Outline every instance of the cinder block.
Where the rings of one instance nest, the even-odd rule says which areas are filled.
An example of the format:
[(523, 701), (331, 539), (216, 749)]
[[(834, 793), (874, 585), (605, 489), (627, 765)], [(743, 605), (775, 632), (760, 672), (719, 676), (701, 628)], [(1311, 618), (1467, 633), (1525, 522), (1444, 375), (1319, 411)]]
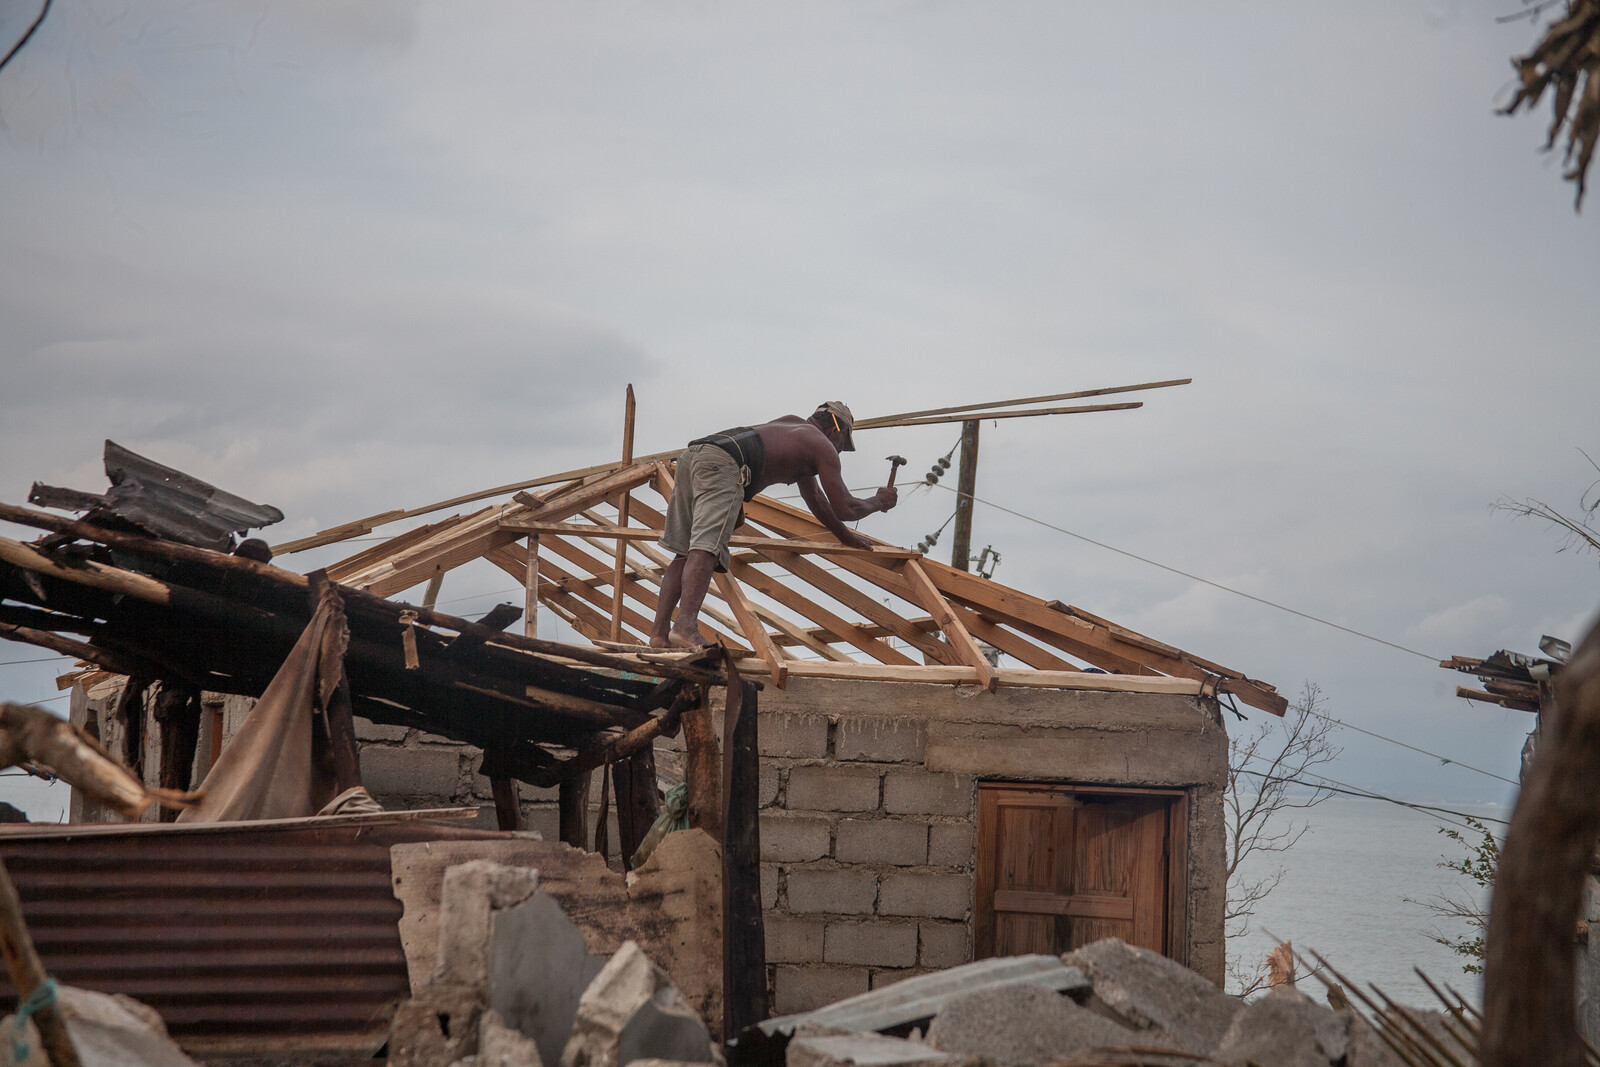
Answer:
[(434, 797), (447, 800), (455, 795), (460, 772), (458, 748), (426, 747), (403, 748), (372, 746), (362, 751), (360, 757), (362, 780), (369, 792), (376, 797)]
[(805, 862), (825, 857), (830, 851), (830, 824), (826, 818), (769, 814), (762, 814), (759, 823), (761, 859), (769, 861), (784, 862)]
[(883, 988), (902, 980), (931, 972), (929, 969), (917, 968), (908, 968), (904, 969), (877, 970), (872, 973), (870, 983), (873, 990)]
[(914, 924), (877, 922), (855, 923), (830, 922), (827, 926), (824, 961), (831, 964), (849, 964), (879, 967), (903, 967), (916, 965), (917, 959), (917, 934)]
[(366, 718), (359, 716), (353, 716), (355, 732), (358, 742), (403, 742), (409, 731), (407, 727), (402, 726), (377, 724)]
[(920, 965), (927, 968), (939, 969), (957, 966), (971, 962), (971, 952), (967, 927), (959, 924), (933, 923), (924, 922), (920, 924)]
[(864, 968), (777, 966), (774, 985), (774, 1012), (783, 1015), (810, 1011), (842, 999), (869, 991), (869, 972)]
[(769, 916), (764, 920), (767, 962), (779, 964), (788, 963), (812, 963), (823, 962), (824, 934), (826, 925), (823, 921), (774, 916)]
[(760, 871), (760, 890), (763, 910), (770, 910), (776, 907), (778, 897), (780, 876), (778, 868), (770, 864), (762, 864)]
[(794, 913), (825, 913), (845, 915), (871, 915), (877, 892), (877, 877), (873, 872), (862, 870), (837, 870), (791, 869), (787, 873), (788, 907)]
[(965, 875), (915, 872), (898, 872), (884, 876), (878, 904), (878, 914), (957, 919), (965, 918), (973, 881)]
[(951, 867), (970, 868), (974, 861), (974, 833), (971, 825), (963, 823), (933, 824), (931, 830), (927, 861), (929, 865)]
[(880, 771), (869, 767), (851, 766), (799, 766), (790, 769), (786, 808), (797, 810), (870, 812), (878, 809)]
[(880, 762), (921, 762), (925, 753), (926, 723), (919, 719), (888, 719), (876, 717), (841, 718), (836, 739), (836, 755), (838, 759)]
[(758, 789), (758, 803), (760, 807), (767, 807), (776, 803), (779, 790), (780, 775), (777, 767), (767, 763), (762, 763), (759, 768)]
[(778, 712), (761, 714), (758, 726), (758, 748), (761, 756), (787, 758), (821, 758), (827, 755), (828, 719), (823, 716), (805, 715)]
[(966, 775), (932, 773), (920, 770), (896, 769), (886, 773), (884, 787), (884, 810), (894, 814), (971, 815), (975, 799), (974, 779)]
[(842, 819), (838, 825), (834, 857), (843, 862), (884, 864), (904, 866), (920, 866), (927, 862), (929, 827), (925, 823), (888, 819)]

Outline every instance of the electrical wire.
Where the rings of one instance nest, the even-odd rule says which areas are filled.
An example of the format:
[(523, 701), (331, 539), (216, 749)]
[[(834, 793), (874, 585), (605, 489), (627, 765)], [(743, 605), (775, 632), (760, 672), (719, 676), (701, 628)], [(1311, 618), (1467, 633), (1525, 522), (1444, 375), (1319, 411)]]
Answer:
[[(1445, 815), (1465, 820), (1470, 819), (1480, 822), (1509, 825), (1509, 821), (1489, 816), (1470, 815), (1456, 810), (1402, 800), (1345, 783), (1311, 772), (1301, 772), (1317, 780), (1309, 781), (1302, 777), (1276, 779), (1355, 798), (1379, 800), (1434, 817)], [(1270, 776), (1261, 772), (1240, 768), (1237, 773), (1267, 780)], [(1452, 823), (1464, 829), (1471, 829), (1466, 823)]]
[(28, 659), (9, 661), (0, 661), (0, 666), (5, 666), (25, 664), (31, 664), (56, 661), (58, 660), (72, 658), (64, 654), (54, 656), (32, 659)]
[(1348, 723), (1306, 708), (1307, 713), (1321, 719), (1395, 745), (1439, 760), (1444, 764), (1463, 768), (1517, 787), (1519, 782), (1463, 762)]
[[(1442, 657), (1422, 652), (1242, 591), (1116, 547), (1004, 506), (972, 495), (972, 500), (997, 510), (1183, 577), (1367, 640), (1438, 663)], [(941, 484), (939, 487), (960, 496), (959, 490)]]

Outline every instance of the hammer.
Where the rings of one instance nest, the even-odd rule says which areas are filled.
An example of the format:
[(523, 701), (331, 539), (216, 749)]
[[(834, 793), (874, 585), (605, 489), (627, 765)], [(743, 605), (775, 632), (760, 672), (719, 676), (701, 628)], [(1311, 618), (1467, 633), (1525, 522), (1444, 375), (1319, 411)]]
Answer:
[(886, 457), (892, 464), (887, 486), (893, 487), (898, 468), (908, 462), (905, 457), (898, 455), (890, 455)]

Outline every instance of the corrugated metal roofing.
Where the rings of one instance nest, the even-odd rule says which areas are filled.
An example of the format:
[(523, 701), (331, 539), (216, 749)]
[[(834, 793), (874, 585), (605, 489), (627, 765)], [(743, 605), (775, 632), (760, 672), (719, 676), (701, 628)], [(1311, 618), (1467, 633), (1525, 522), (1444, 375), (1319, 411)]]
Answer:
[[(327, 820), (290, 820), (274, 823), (23, 829), (0, 831), (0, 852), (23, 902), (24, 916), (48, 973), (64, 983), (134, 997), (160, 1012), (175, 1040), (192, 1054), (219, 1054), (281, 1050), (342, 1050), (370, 1055), (384, 1042), (396, 1004), (410, 993), (397, 923), (403, 909), (392, 893), (389, 848), (395, 843), (451, 839), (503, 839), (503, 835), (447, 825), (367, 819), (326, 826)], [(0, 998), (14, 1004), (14, 991), (0, 979)]]

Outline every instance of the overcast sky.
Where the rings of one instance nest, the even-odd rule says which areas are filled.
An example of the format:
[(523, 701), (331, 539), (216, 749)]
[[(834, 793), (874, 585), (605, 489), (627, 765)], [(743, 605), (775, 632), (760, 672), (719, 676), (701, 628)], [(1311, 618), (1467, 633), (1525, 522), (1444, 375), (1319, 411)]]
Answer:
[[(277, 542), (351, 519), (615, 457), (625, 383), (637, 388), (639, 452), (843, 397), (859, 415), (1181, 377), (1194, 385), (1145, 394), (1141, 411), (984, 423), (978, 495), (1013, 511), (1424, 653), (1412, 655), (1290, 616), (979, 504), (973, 544), (1000, 550), (999, 581), (1083, 608), (1293, 691), (1314, 681), (1340, 719), (1512, 779), (1529, 715), (1461, 701), (1435, 659), (1580, 636), (1600, 600), (1596, 558), (1564, 553), (1550, 529), (1493, 512), (1497, 498), (1535, 496), (1570, 510), (1597, 475), (1578, 449), (1600, 456), (1600, 204), (1576, 216), (1556, 158), (1540, 154), (1544, 117), (1496, 117), (1532, 27), (1496, 22), (1517, 0), (1390, 0), (1336, 4), (807, 3), (57, 3), (35, 39), (0, 76), (0, 499), (21, 504), (33, 479), (99, 491), (105, 437), (286, 512)], [(1410, 797), (1503, 801), (1506, 783), (1346, 731), (1340, 780)], [(863, 490), (881, 482), (887, 452), (906, 454), (916, 475), (957, 440), (958, 427), (862, 432), (846, 478)], [(860, 528), (907, 545), (941, 525), (955, 502), (934, 488)], [(441, 598), (462, 615), (488, 610), (505, 580), (477, 570), (450, 579)], [(0, 697), (51, 698), (60, 663), (0, 666)], [(2, 0), (0, 49), (26, 28), (34, 0)], [(31, 647), (0, 643), (0, 660), (34, 658)], [(336, 556), (284, 559), (303, 570)]]

